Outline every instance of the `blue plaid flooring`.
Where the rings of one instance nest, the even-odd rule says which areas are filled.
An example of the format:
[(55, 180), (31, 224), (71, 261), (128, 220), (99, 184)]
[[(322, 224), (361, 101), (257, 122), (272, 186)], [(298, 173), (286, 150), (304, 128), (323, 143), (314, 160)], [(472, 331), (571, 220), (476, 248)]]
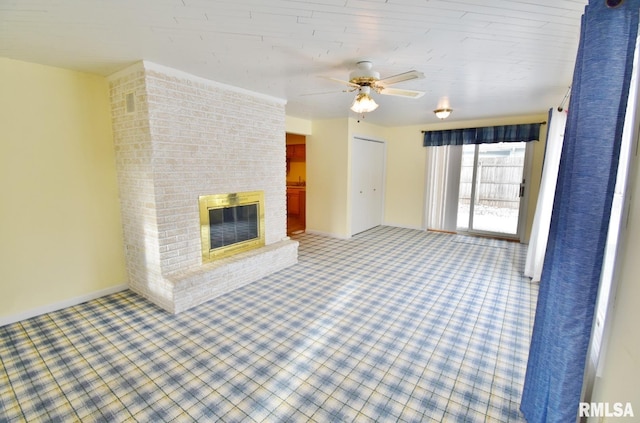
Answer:
[(403, 422), (524, 422), (518, 410), (538, 287), (521, 275), (527, 248), (513, 243), (379, 226), (347, 241), (307, 234), (296, 237), (300, 242), (299, 264), (179, 315), (167, 314), (140, 297), (127, 291), (0, 328), (0, 421), (97, 421), (348, 422), (398, 421)]

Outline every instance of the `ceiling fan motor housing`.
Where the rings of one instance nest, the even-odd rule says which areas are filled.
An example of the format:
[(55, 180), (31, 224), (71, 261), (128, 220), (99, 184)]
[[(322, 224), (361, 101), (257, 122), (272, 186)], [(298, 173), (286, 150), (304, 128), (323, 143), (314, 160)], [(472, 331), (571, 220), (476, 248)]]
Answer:
[(357, 63), (357, 68), (350, 73), (350, 77), (349, 82), (359, 85), (364, 86), (368, 86), (380, 80), (380, 76), (379, 72), (373, 71), (372, 68), (372, 62), (368, 61), (362, 61)]

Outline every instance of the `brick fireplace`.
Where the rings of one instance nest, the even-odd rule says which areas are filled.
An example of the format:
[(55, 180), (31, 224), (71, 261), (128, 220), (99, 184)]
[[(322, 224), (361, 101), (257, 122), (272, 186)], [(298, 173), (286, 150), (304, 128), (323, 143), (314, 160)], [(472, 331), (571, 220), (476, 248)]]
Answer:
[[(148, 62), (140, 62), (110, 77), (111, 106), (127, 264), (130, 288), (170, 312), (177, 313), (296, 263), (298, 243), (286, 237), (285, 136), (284, 101), (211, 81)], [(202, 256), (198, 197), (247, 191), (264, 191), (264, 247), (203, 263)]]

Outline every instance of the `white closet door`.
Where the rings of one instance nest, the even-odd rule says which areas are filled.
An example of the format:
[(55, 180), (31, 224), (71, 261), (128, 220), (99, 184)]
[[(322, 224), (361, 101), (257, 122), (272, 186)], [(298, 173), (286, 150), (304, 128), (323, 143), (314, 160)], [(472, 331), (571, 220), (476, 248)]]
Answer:
[(385, 146), (383, 142), (358, 138), (353, 138), (352, 154), (352, 207), (351, 230), (352, 235), (359, 233), (382, 224), (383, 216)]

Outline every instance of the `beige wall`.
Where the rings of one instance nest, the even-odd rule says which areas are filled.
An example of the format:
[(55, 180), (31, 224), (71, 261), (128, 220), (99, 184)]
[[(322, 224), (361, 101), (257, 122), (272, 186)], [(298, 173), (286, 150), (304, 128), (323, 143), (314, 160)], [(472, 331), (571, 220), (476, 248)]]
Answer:
[[(519, 116), (461, 122), (450, 121), (405, 127), (383, 127), (350, 118), (312, 122), (312, 135), (307, 137), (307, 230), (342, 237), (350, 237), (350, 211), (351, 141), (354, 136), (368, 137), (386, 142), (386, 164), (384, 224), (419, 229), (424, 229), (424, 215), (426, 160), (426, 149), (422, 146), (423, 130), (448, 129), (466, 127), (539, 122), (546, 121), (547, 113)], [(530, 196), (527, 209), (527, 219), (524, 241), (528, 242), (535, 211), (540, 182), (547, 125), (542, 125), (540, 135), (541, 141), (534, 144), (530, 185)]]
[(287, 133), (297, 134), (302, 135), (312, 135), (312, 121), (306, 119), (290, 116), (286, 116), (285, 120), (285, 124)]
[[(3, 199), (0, 209), (0, 221), (3, 237), (2, 249), (0, 317), (19, 313), (126, 284), (123, 254), (123, 245), (115, 171), (107, 81), (98, 76), (0, 58), (2, 96), (0, 100), (3, 141), (0, 147)], [(350, 151), (352, 136), (366, 136), (386, 141), (387, 149), (384, 224), (418, 228), (423, 228), (425, 158), (421, 130), (544, 120), (546, 115), (510, 118), (474, 122), (450, 122), (407, 127), (382, 127), (348, 118), (315, 121), (286, 117), (286, 131), (307, 135), (307, 226), (309, 230), (341, 237), (350, 236)], [(537, 142), (533, 181), (538, 182), (544, 146)], [(46, 221), (41, 209), (29, 208), (34, 199), (46, 204)], [(534, 200), (529, 203), (529, 222), (533, 220)], [(533, 186), (532, 199), (537, 195), (537, 186)], [(36, 266), (32, 257), (39, 257)]]
[(631, 201), (627, 226), (624, 230), (624, 239), (620, 251), (617, 256), (619, 273), (616, 296), (613, 309), (607, 318), (611, 320), (611, 332), (609, 341), (604, 353), (604, 364), (602, 377), (596, 379), (591, 402), (609, 402), (612, 408), (614, 403), (631, 403), (636, 420), (625, 418), (619, 419), (613, 418), (601, 420), (593, 418), (588, 421), (638, 421), (640, 414), (640, 389), (638, 389), (638, 380), (640, 380), (640, 338), (638, 334), (638, 324), (640, 320), (640, 286), (638, 282), (640, 271), (640, 262), (637, 255), (640, 250), (640, 174), (637, 163), (631, 177), (629, 193)]
[(104, 77), (0, 58), (0, 190), (2, 197), (0, 204), (0, 287), (0, 318), (16, 315), (122, 285), (126, 280), (110, 114), (108, 85)]
[(344, 238), (349, 236), (347, 228), (347, 186), (348, 164), (348, 119), (333, 119), (331, 120), (318, 120), (313, 122), (312, 133), (306, 140), (307, 212), (306, 221), (307, 231), (321, 233)]
[[(108, 85), (103, 77), (0, 58), (0, 187), (2, 194), (0, 205), (0, 319), (21, 314), (94, 293), (119, 287), (126, 279), (110, 117)], [(421, 130), (546, 120), (546, 114), (534, 116), (475, 122), (452, 122), (397, 128), (381, 128), (344, 119), (311, 122), (295, 118), (286, 118), (287, 132), (307, 134), (308, 184), (313, 193), (308, 202), (310, 230), (348, 237), (347, 215), (350, 136), (354, 134), (371, 135), (387, 141), (387, 165), (385, 223), (411, 227), (422, 227), (425, 161)], [(620, 254), (622, 263), (611, 338), (605, 359), (604, 376), (596, 382), (593, 401), (632, 402), (637, 416), (640, 411), (640, 392), (636, 387), (640, 374), (640, 338), (634, 336), (640, 317), (640, 286), (637, 281), (640, 265), (636, 257), (640, 247), (640, 185), (636, 169), (632, 190), (635, 201), (631, 208), (625, 243)], [(539, 181), (544, 145), (536, 142), (532, 182)], [(538, 188), (534, 185), (528, 214), (531, 222)]]
[(314, 121), (312, 125), (312, 135), (307, 136), (306, 146), (307, 206), (307, 231), (326, 234), (337, 237), (346, 238), (351, 237), (351, 214), (350, 195), (351, 173), (351, 144), (354, 136), (368, 137), (373, 139), (385, 141), (386, 128), (363, 122), (358, 123), (355, 119), (345, 118), (339, 119)]
[[(386, 224), (414, 228), (424, 228), (425, 177), (426, 173), (426, 151), (422, 145), (423, 139), (422, 130), (435, 130), (482, 126), (541, 122), (547, 120), (547, 113), (536, 115), (498, 118), (460, 122), (452, 121), (412, 126), (390, 128), (387, 133), (388, 140), (387, 161), (387, 182), (385, 216)], [(541, 141), (535, 142), (534, 147), (530, 185), (530, 195), (527, 211), (527, 221), (524, 242), (528, 242), (534, 215), (539, 190), (547, 125), (542, 125), (540, 135)]]
[(391, 225), (420, 229), (424, 229), (423, 218), (424, 214), (425, 190), (426, 149), (422, 145), (422, 135), (421, 131), (426, 126), (395, 127), (390, 130), (387, 152), (387, 180), (385, 208), (385, 222)]

